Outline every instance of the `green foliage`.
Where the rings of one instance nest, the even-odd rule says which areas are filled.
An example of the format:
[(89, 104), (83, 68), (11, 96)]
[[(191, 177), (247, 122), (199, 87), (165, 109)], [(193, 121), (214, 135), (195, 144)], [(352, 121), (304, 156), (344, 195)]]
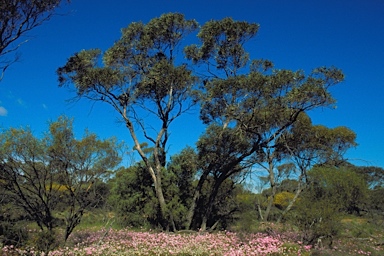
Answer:
[[(318, 67), (307, 75), (301, 70), (275, 69), (273, 63), (267, 60), (252, 60), (244, 46), (256, 35), (260, 25), (228, 18), (208, 21), (200, 28), (195, 20), (187, 20), (180, 13), (169, 13), (153, 19), (146, 24), (136, 22), (123, 29), (121, 38), (101, 56), (101, 50), (93, 49), (80, 52), (69, 58), (66, 64), (57, 70), (60, 86), (73, 83), (78, 96), (110, 104), (122, 117), (134, 141), (137, 150), (153, 183), (154, 193), (158, 200), (164, 228), (176, 227), (175, 222), (179, 223), (187, 211), (187, 228), (191, 227), (192, 215), (201, 218), (201, 225), (204, 230), (208, 220), (220, 212), (214, 205), (221, 201), (219, 194), (232, 188), (236, 175), (256, 164), (267, 167), (268, 177), (272, 190), (265, 216), (266, 220), (272, 206), (278, 180), (296, 170), (291, 162), (280, 169), (276, 167), (294, 158), (306, 161), (296, 165), (300, 170), (297, 192), (302, 184), (307, 171), (314, 159), (334, 165), (348, 148), (355, 145), (355, 133), (344, 127), (330, 129), (320, 126), (312, 126), (310, 119), (306, 120), (306, 113), (319, 107), (333, 107), (336, 101), (328, 89), (344, 80), (342, 71), (334, 67)], [(200, 116), (204, 124), (209, 125), (206, 131), (197, 142), (199, 179), (192, 197), (191, 173), (183, 171), (184, 167), (167, 166), (166, 146), (169, 138), (169, 125), (180, 115), (193, 106), (200, 102)], [(181, 46), (185, 36), (198, 29), (199, 44), (185, 46), (184, 52), (187, 59), (191, 61), (193, 67), (200, 67), (195, 73), (186, 63), (180, 63), (176, 49)], [(150, 158), (138, 135), (139, 130), (152, 149)], [(146, 194), (125, 200), (129, 206)], [(179, 176), (186, 175), (187, 184), (181, 185)], [(144, 123), (154, 115), (156, 125)], [(300, 126), (304, 127), (308, 133), (300, 137)], [(149, 131), (146, 127), (156, 127), (162, 127), (156, 131)], [(144, 110), (146, 119), (138, 115)], [(140, 181), (139, 177), (130, 177), (134, 180)], [(224, 206), (225, 212), (231, 207)], [(200, 81), (200, 87), (195, 86)]]
[[(122, 225), (127, 226), (156, 228), (160, 225), (161, 221), (159, 204), (156, 197), (153, 182), (148, 171), (143, 163), (138, 164), (126, 169), (122, 168), (116, 174), (116, 178), (111, 183), (112, 188), (111, 191), (110, 202), (118, 214)], [(180, 154), (172, 156), (171, 161), (168, 167), (162, 170), (162, 183), (164, 187), (164, 192), (167, 205), (172, 212), (175, 223), (178, 229), (184, 229), (185, 216), (189, 205), (192, 199), (193, 189), (192, 183), (194, 182), (196, 171), (196, 155), (191, 148), (186, 148)]]
[(58, 242), (56, 238), (57, 234), (52, 230), (45, 230), (40, 232), (36, 235), (36, 239), (34, 244), (36, 245), (36, 249), (39, 251), (47, 253), (58, 246)]
[(13, 245), (18, 247), (23, 246), (26, 242), (28, 240), (29, 236), (27, 229), (25, 225), (25, 222), (6, 219), (2, 218), (0, 222), (0, 245), (4, 246), (5, 245)]
[(65, 223), (65, 238), (66, 240), (74, 228), (78, 225), (85, 210), (92, 206), (96, 207), (105, 192), (101, 179), (110, 176), (110, 172), (120, 161), (117, 144), (114, 139), (104, 140), (99, 140), (95, 134), (87, 133), (82, 140), (75, 139), (71, 120), (61, 116), (57, 121), (50, 124), (49, 130), (43, 138), (36, 138), (29, 129), (9, 129), (0, 134), (0, 165), (3, 169), (0, 174), (1, 188), (7, 195), (10, 202), (36, 222), (42, 231), (50, 232), (56, 227)]
[(111, 194), (109, 198), (110, 203), (118, 215), (120, 224), (123, 226), (142, 227), (141, 226), (147, 227), (148, 226), (156, 227), (157, 215), (159, 210), (155, 195), (152, 182), (148, 172), (142, 164), (140, 164), (127, 168), (121, 168), (117, 171), (116, 176), (111, 182)]
[[(195, 176), (196, 170), (191, 166), (186, 169), (181, 169), (177, 162), (173, 166), (177, 168), (168, 168), (164, 170), (164, 174), (163, 179), (165, 198), (167, 201), (167, 205), (172, 213), (174, 218), (175, 224), (178, 230), (185, 229), (184, 222), (185, 224), (185, 216), (186, 216), (189, 204), (191, 201), (191, 197), (193, 189), (192, 185), (194, 174)], [(175, 157), (182, 157), (183, 153), (180, 154)], [(187, 164), (184, 161), (181, 166)]]
[(8, 192), (3, 187), (4, 182), (0, 181), (0, 241), (0, 245), (11, 245), (18, 246), (23, 245), (28, 238), (28, 233), (26, 229), (25, 221), (28, 216), (20, 208), (15, 205), (13, 200)]
[(359, 212), (366, 199), (367, 191), (367, 184), (353, 170), (345, 168), (338, 169), (334, 168), (323, 168), (319, 167), (309, 171), (309, 186), (303, 193), (296, 207), (291, 216), (303, 233), (303, 239), (309, 244), (314, 244), (318, 243), (319, 239), (328, 240), (330, 246), (333, 240), (339, 233), (341, 213), (343, 211), (349, 213)]
[(249, 57), (242, 45), (255, 36), (258, 30), (259, 25), (246, 22), (241, 22), (235, 21), (231, 18), (225, 18), (219, 21), (211, 20), (204, 24), (198, 34), (198, 38), (202, 41), (202, 46), (199, 48), (196, 44), (185, 48), (186, 57), (190, 59), (195, 63), (204, 62), (212, 58), (217, 61), (217, 68), (228, 72), (230, 68), (235, 67), (231, 72), (236, 72), (236, 70), (245, 66), (249, 60)]
[[(120, 222), (123, 226), (154, 228), (157, 228), (161, 222), (159, 206), (155, 194), (153, 183), (143, 163), (140, 163), (127, 169), (122, 168), (116, 173), (116, 177), (110, 182), (111, 188), (111, 194), (109, 199), (111, 204), (118, 214)], [(186, 216), (193, 198), (196, 189), (198, 169), (198, 157), (192, 148), (188, 147), (178, 154), (173, 156), (168, 166), (162, 170), (162, 180), (164, 187), (164, 192), (167, 205), (172, 212), (177, 229), (187, 229), (186, 222)], [(242, 188), (236, 186), (232, 180), (227, 180), (220, 188), (212, 207), (212, 211), (207, 222), (212, 225), (218, 221), (224, 228), (234, 217), (234, 213), (237, 212), (239, 203), (236, 196), (243, 191)], [(193, 222), (193, 227), (197, 229), (206, 210), (214, 183), (214, 179), (210, 176), (203, 185), (195, 212)]]
[(384, 209), (383, 204), (384, 206), (383, 192), (384, 194), (384, 169), (379, 167), (369, 166), (354, 166), (346, 163), (346, 167), (351, 169), (361, 177), (367, 184), (369, 189), (367, 193), (367, 198), (364, 210), (368, 212), (371, 216), (379, 217), (380, 218)]
[(310, 177), (315, 198), (321, 199), (325, 199), (330, 203), (337, 206), (339, 210), (349, 213), (359, 213), (363, 207), (366, 200), (368, 191), (367, 184), (361, 176), (357, 174), (352, 170), (347, 168), (342, 168), (338, 169), (334, 168), (316, 168), (310, 172)]
[[(319, 107), (333, 106), (335, 102), (328, 89), (344, 79), (343, 73), (335, 67), (322, 67), (314, 69), (309, 75), (305, 75), (303, 71), (294, 71), (282, 69), (274, 69), (272, 61), (262, 60), (252, 60), (245, 49), (245, 44), (256, 35), (259, 25), (251, 23), (235, 21), (229, 17), (218, 21), (209, 21), (202, 26), (199, 33), (200, 45), (192, 45), (185, 49), (186, 55), (192, 62), (206, 68), (203, 79), (203, 88), (200, 93), (201, 99), (200, 117), (205, 124), (210, 125), (198, 143), (199, 155), (206, 159), (204, 163), (216, 179), (216, 186), (220, 186), (223, 181), (238, 173), (246, 166), (258, 164), (264, 167), (268, 172), (268, 180), (272, 188), (272, 196), (265, 214), (267, 220), (275, 195), (277, 178), (275, 174), (276, 168), (283, 157), (290, 157), (282, 149), (287, 143), (283, 142), (285, 134), (295, 123), (301, 114)], [(214, 189), (210, 200), (212, 204), (217, 189)], [(290, 169), (285, 169), (279, 173), (283, 175)]]
[(306, 176), (306, 171), (315, 163), (319, 165), (321, 164), (325, 164), (329, 166), (339, 166), (344, 163), (343, 156), (347, 150), (357, 145), (356, 141), (356, 134), (351, 130), (345, 127), (328, 128), (322, 125), (312, 125), (312, 121), (308, 115), (302, 112), (298, 117), (298, 120), (292, 125), (291, 129), (287, 130), (278, 143), (284, 145), (281, 149), (284, 153), (293, 158), (299, 168), (303, 173), (302, 175)]
[(352, 168), (365, 179), (368, 184), (369, 188), (373, 189), (378, 188), (383, 188), (384, 186), (384, 169), (380, 167), (368, 166), (359, 166), (353, 167), (352, 165), (351, 169)]
[[(61, 87), (67, 83), (73, 83), (79, 96), (85, 96), (94, 100), (100, 100), (112, 105), (122, 116), (126, 122), (131, 123), (131, 119), (124, 110), (132, 111), (127, 107), (142, 107), (152, 105), (159, 108), (158, 118), (168, 124), (173, 118), (180, 114), (179, 107), (187, 98), (193, 86), (195, 79), (185, 65), (175, 66), (176, 52), (176, 47), (180, 46), (183, 38), (197, 28), (197, 22), (193, 20), (186, 20), (182, 14), (174, 13), (169, 13), (153, 19), (148, 24), (136, 23), (131, 23), (128, 27), (123, 29), (121, 38), (109, 49), (105, 53), (103, 57), (103, 67), (98, 66), (101, 50), (97, 49), (82, 51), (69, 58), (65, 66), (61, 67), (57, 70)], [(147, 111), (156, 115), (156, 111)]]
[(191, 202), (194, 192), (194, 188), (193, 184), (196, 178), (198, 167), (198, 157), (195, 151), (191, 147), (187, 147), (182, 150), (179, 154), (172, 156), (168, 168), (169, 172), (174, 174), (174, 180), (168, 182), (174, 182), (179, 189), (178, 195), (180, 198), (181, 204), (185, 206), (189, 206)]
[(334, 238), (339, 234), (340, 230), (340, 221), (341, 217), (337, 206), (325, 199), (315, 199), (310, 196), (312, 195), (305, 194), (300, 200), (300, 202), (295, 209), (291, 215), (292, 221), (298, 226), (302, 233), (302, 239), (306, 244), (317, 245), (321, 240), (322, 244), (324, 241), (328, 242), (328, 245), (331, 246)]
[(298, 185), (298, 181), (294, 179), (284, 179), (280, 184), (278, 188), (278, 191), (282, 192), (284, 191), (288, 192), (293, 193), (297, 190)]
[(258, 227), (258, 220), (259, 222), (258, 213), (256, 207), (257, 195), (245, 190), (237, 194), (235, 199), (237, 203), (237, 211), (234, 213), (233, 220), (230, 224), (230, 230), (238, 232), (256, 232)]
[(384, 196), (383, 198), (384, 193), (384, 189), (383, 187), (379, 187), (368, 191), (368, 195), (369, 199), (367, 203), (367, 207), (369, 212), (375, 215), (378, 214), (382, 216), (382, 215), (384, 211)]

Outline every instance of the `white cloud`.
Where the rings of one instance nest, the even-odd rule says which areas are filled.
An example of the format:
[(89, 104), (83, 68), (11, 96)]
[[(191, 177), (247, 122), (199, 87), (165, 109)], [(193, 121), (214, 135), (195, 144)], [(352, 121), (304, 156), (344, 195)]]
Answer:
[(7, 109), (3, 108), (5, 107), (0, 107), (0, 116), (7, 116), (8, 113)]

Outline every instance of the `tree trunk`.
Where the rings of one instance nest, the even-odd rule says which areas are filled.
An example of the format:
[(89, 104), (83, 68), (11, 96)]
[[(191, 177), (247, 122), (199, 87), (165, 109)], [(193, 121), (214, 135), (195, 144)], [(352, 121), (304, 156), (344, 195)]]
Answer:
[(125, 112), (124, 116), (126, 123), (126, 125), (129, 130), (137, 151), (145, 164), (152, 178), (155, 188), (156, 195), (159, 203), (161, 214), (162, 219), (168, 223), (163, 224), (163, 228), (168, 229), (170, 223), (174, 232), (176, 229), (172, 212), (168, 210), (165, 200), (162, 188), (161, 175), (161, 165), (159, 159), (159, 155), (157, 151), (154, 152), (155, 156), (154, 156), (157, 163), (155, 171), (149, 160), (142, 149), (132, 124), (128, 117), (127, 119)]
[(286, 208), (283, 212), (279, 217), (277, 221), (277, 223), (280, 223), (282, 219), (288, 211), (290, 211), (296, 201), (303, 189), (301, 185), (302, 185), (302, 182), (300, 177), (299, 180), (297, 190), (293, 199), (291, 200)]
[(76, 213), (72, 215), (68, 218), (66, 220), (65, 239), (64, 237), (65, 242), (66, 242), (76, 226), (79, 224), (83, 215), (83, 210), (81, 210)]
[(258, 200), (257, 207), (258, 212), (261, 220), (263, 221), (264, 220), (261, 208), (260, 204), (260, 200)]
[(276, 185), (274, 173), (274, 166), (272, 162), (273, 161), (269, 161), (269, 166), (268, 170), (269, 174), (269, 179), (271, 187), (271, 193), (272, 193), (268, 201), (267, 209), (266, 210), (264, 216), (264, 220), (267, 221), (272, 207), (276, 192)]
[(186, 223), (185, 228), (189, 230), (190, 229), (192, 224), (193, 218), (197, 204), (197, 203), (199, 199), (202, 187), (207, 177), (209, 172), (207, 171), (205, 171), (200, 178), (196, 188), (195, 191), (190, 207), (188, 211), (186, 219)]
[(218, 191), (220, 186), (224, 180), (224, 179), (219, 178), (219, 179), (215, 181), (214, 186), (209, 197), (208, 204), (203, 216), (201, 225), (200, 229), (201, 231), (205, 231), (207, 228), (207, 223), (208, 219), (211, 214), (214, 202), (218, 193)]
[(269, 216), (273, 203), (276, 192), (276, 188), (275, 183), (272, 187), (271, 185), (272, 189), (272, 193), (268, 201), (268, 203), (266, 211), (265, 211), (263, 219), (267, 221), (268, 221)]
[(191, 229), (191, 227), (195, 210), (196, 206), (200, 196), (200, 190), (198, 189), (196, 189), (194, 195), (189, 209), (187, 214), (185, 227), (187, 230)]
[(167, 223), (163, 223), (163, 228), (169, 231), (170, 226), (168, 225), (171, 225), (172, 231), (177, 231), (172, 212), (169, 210), (166, 204), (162, 188), (161, 177), (160, 173), (158, 172), (157, 171), (158, 174), (155, 179), (154, 182), (156, 194), (159, 202), (162, 218)]

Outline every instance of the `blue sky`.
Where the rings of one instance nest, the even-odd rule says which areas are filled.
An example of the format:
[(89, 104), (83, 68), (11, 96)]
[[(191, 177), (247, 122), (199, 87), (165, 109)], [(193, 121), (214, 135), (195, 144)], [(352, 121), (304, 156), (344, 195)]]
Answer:
[[(315, 124), (322, 124), (329, 127), (346, 126), (357, 133), (358, 147), (349, 151), (347, 156), (356, 165), (371, 165), (384, 167), (384, 102), (384, 0), (352, 0), (346, 1), (314, 0), (310, 1), (284, 0), (214, 0), (131, 0), (72, 0), (72, 4), (63, 6), (58, 12), (62, 13), (29, 34), (29, 41), (20, 48), (21, 59), (6, 71), (4, 79), (0, 83), (0, 127), (5, 128), (30, 126), (37, 136), (47, 130), (47, 123), (61, 115), (73, 117), (75, 129), (80, 136), (86, 128), (104, 138), (115, 136), (132, 146), (128, 132), (114, 111), (107, 105), (97, 104), (84, 100), (74, 103), (65, 102), (74, 97), (74, 93), (65, 88), (59, 88), (55, 71), (74, 53), (83, 49), (100, 48), (106, 51), (120, 36), (120, 29), (135, 21), (147, 22), (152, 18), (168, 12), (181, 12), (189, 19), (195, 19), (201, 24), (211, 19), (220, 19), (229, 16), (236, 20), (244, 20), (261, 24), (258, 34), (248, 45), (252, 59), (262, 58), (272, 60), (276, 67), (295, 70), (302, 69), (307, 73), (319, 66), (335, 66), (343, 70), (347, 80), (331, 90), (338, 102), (336, 110), (320, 109), (311, 113), (311, 118)], [(177, 121), (171, 128), (170, 152), (177, 152), (185, 145), (193, 145), (203, 130), (203, 126), (195, 115), (190, 114)]]

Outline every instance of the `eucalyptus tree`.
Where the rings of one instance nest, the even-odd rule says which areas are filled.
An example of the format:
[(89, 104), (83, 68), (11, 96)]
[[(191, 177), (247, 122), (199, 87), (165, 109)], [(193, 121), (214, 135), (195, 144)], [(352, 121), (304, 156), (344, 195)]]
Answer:
[[(17, 55), (11, 58), (6, 58), (11, 54), (17, 52), (20, 46), (28, 40), (24, 39), (28, 32), (41, 25), (52, 17), (56, 8), (64, 1), (61, 0), (0, 0), (0, 69), (2, 70), (1, 79), (5, 71), (13, 62), (17, 61), (18, 57)], [(69, 0), (65, 2), (70, 2)]]
[(109, 170), (113, 169), (120, 161), (117, 144), (114, 139), (99, 140), (95, 134), (87, 133), (82, 140), (76, 140), (73, 132), (72, 121), (67, 118), (62, 117), (50, 124), (49, 130), (43, 138), (36, 138), (29, 129), (18, 129), (12, 128), (0, 134), (0, 179), (2, 188), (7, 194), (14, 206), (28, 214), (37, 224), (41, 229), (50, 232), (59, 225), (60, 221), (65, 222), (65, 241), (73, 230), (80, 222), (85, 210), (98, 199), (95, 183), (109, 175)]
[[(200, 137), (197, 143), (198, 155), (198, 164), (200, 175), (189, 210), (187, 217), (187, 227), (191, 227), (191, 224), (194, 218), (201, 218), (201, 224), (200, 229), (204, 231), (207, 227), (207, 223), (211, 216), (215, 201), (222, 185), (236, 175), (247, 169), (248, 165), (240, 161), (249, 155), (249, 149), (251, 146), (249, 140), (235, 129), (229, 128), (224, 129), (217, 125), (212, 125), (207, 128), (205, 133)], [(207, 202), (204, 210), (200, 213), (202, 216), (193, 216), (197, 213), (195, 211), (204, 187), (205, 186), (209, 191), (206, 196)], [(210, 182), (209, 186), (204, 184)]]
[[(84, 98), (109, 104), (119, 114), (129, 131), (137, 151), (144, 163), (153, 181), (163, 220), (163, 228), (175, 228), (173, 217), (167, 206), (163, 193), (162, 182), (162, 173), (166, 163), (167, 144), (170, 133), (169, 128), (172, 122), (182, 114), (190, 109), (196, 102), (191, 98), (196, 79), (186, 65), (178, 63), (180, 61), (181, 45), (188, 34), (194, 31), (198, 25), (195, 20), (186, 20), (182, 14), (174, 13), (169, 13), (153, 19), (146, 24), (135, 22), (123, 29), (121, 38), (103, 54), (102, 63), (100, 63), (101, 49), (92, 49), (79, 52), (70, 57), (65, 65), (57, 70), (60, 85), (73, 84), (79, 98)], [(150, 161), (141, 146), (141, 142), (147, 142), (153, 149), (154, 162)]]
[(346, 127), (341, 127), (329, 128), (322, 125), (313, 125), (309, 116), (304, 113), (301, 113), (296, 122), (292, 125), (290, 129), (286, 130), (279, 139), (280, 152), (286, 156), (289, 160), (297, 174), (297, 178), (298, 184), (294, 198), (290, 202), (279, 218), (278, 221), (290, 210), (307, 183), (307, 173), (312, 167), (317, 166), (339, 167), (345, 164), (345, 160), (344, 156), (347, 150), (356, 146), (356, 135), (353, 131)]
[[(273, 62), (265, 60), (252, 60), (243, 46), (257, 34), (259, 26), (253, 23), (235, 21), (229, 17), (219, 21), (210, 21), (203, 25), (197, 37), (201, 40), (200, 45), (190, 45), (185, 51), (188, 58), (195, 64), (205, 67), (204, 80), (204, 86), (201, 91), (201, 119), (205, 124), (220, 127), (217, 131), (216, 140), (212, 140), (215, 149), (220, 146), (223, 136), (231, 133), (233, 137), (243, 138), (249, 144), (236, 153), (232, 153), (233, 158), (226, 158), (226, 154), (221, 155), (222, 159), (214, 162), (223, 164), (217, 164), (208, 169), (206, 175), (215, 172), (219, 182), (237, 172), (227, 167), (245, 166), (249, 164), (264, 161), (260, 156), (265, 155), (265, 150), (276, 146), (278, 138), (297, 121), (299, 114), (320, 107), (333, 106), (335, 102), (328, 89), (345, 78), (339, 69), (322, 67), (314, 69), (309, 75), (305, 75), (303, 71), (295, 71), (273, 68)], [(202, 223), (202, 229), (206, 228)], [(206, 213), (209, 214), (209, 207)], [(238, 167), (238, 171), (243, 169)]]

